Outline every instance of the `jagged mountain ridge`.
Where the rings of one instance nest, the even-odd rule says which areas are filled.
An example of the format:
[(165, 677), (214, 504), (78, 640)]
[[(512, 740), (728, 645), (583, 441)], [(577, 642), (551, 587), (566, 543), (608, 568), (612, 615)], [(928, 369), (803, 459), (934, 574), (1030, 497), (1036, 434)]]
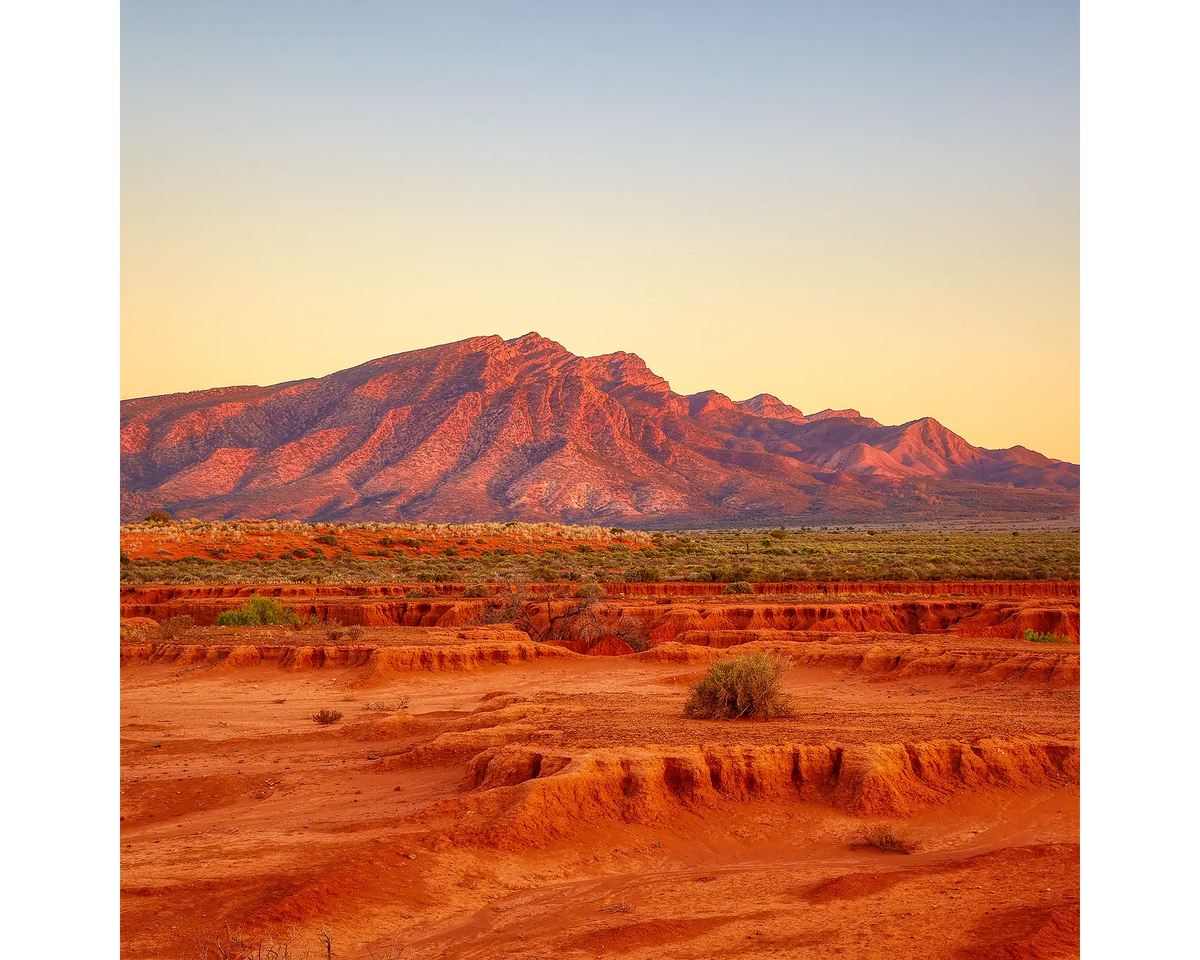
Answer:
[(579, 357), (552, 341), (532, 332), (520, 338), (480, 337), (384, 357), (331, 375), (269, 386), (241, 386), (121, 401), (122, 518), (133, 521), (156, 507), (195, 517), (445, 521), (517, 519), (679, 526), (785, 518), (879, 520), (989, 513), (1030, 515), (1078, 512), (1079, 467), (1017, 447), (1000, 451), (977, 448), (930, 418), (887, 427), (850, 409), (807, 414), (766, 393), (738, 403), (715, 391), (678, 395), (634, 353)]

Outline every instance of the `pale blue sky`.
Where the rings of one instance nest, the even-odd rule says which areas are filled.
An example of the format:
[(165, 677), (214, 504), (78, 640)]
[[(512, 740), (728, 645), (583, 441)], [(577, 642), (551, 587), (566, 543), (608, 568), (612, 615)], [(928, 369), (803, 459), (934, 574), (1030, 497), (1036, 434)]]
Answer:
[[(931, 415), (982, 446), (1022, 443), (1066, 459), (1078, 458), (1078, 6), (1060, 2), (690, 3), (127, 3), (122, 3), (123, 396), (320, 375), (376, 356), (477, 334), (519, 335), (534, 328), (579, 353), (635, 351), (683, 393), (712, 387), (740, 399), (765, 389), (805, 409), (851, 405), (890, 423)], [(182, 361), (165, 369), (143, 345), (166, 338)]]

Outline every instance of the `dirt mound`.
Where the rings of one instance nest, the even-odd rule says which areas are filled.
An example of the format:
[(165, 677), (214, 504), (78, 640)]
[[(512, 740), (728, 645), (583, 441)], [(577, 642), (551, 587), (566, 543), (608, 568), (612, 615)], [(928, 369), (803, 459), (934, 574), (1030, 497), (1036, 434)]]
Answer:
[(1079, 639), (1079, 605), (1050, 605), (1036, 601), (1013, 602), (949, 601), (883, 601), (861, 603), (797, 604), (759, 603), (712, 606), (674, 606), (666, 609), (626, 607), (622, 614), (650, 623), (652, 642), (661, 643), (676, 639), (686, 643), (716, 644), (701, 638), (724, 634), (726, 646), (736, 642), (733, 632), (775, 630), (796, 633), (888, 633), (918, 635), (945, 633), (966, 636), (1022, 637), (1026, 628)]
[(318, 670), (328, 668), (363, 667), (367, 672), (354, 686), (371, 686), (397, 674), (420, 671), (468, 671), (487, 666), (527, 662), (542, 658), (570, 658), (578, 655), (562, 648), (523, 640), (387, 647), (337, 644), (330, 645), (123, 643), (120, 652), (122, 666), (138, 662), (186, 666), (199, 664), (244, 667), (268, 663), (289, 671)]
[(804, 899), (811, 903), (827, 903), (842, 900), (850, 900), (881, 893), (908, 879), (908, 875), (900, 872), (888, 873), (865, 873), (858, 872), (841, 875), (819, 883), (803, 894)]
[(984, 943), (964, 948), (958, 953), (961, 960), (1055, 960), (1059, 958), (1078, 956), (1081, 932), (1079, 904), (1074, 904), (1053, 908), (1026, 906), (1007, 910), (994, 915), (985, 926), (974, 932)]
[[(706, 747), (665, 752), (649, 750), (598, 750), (575, 756), (524, 746), (495, 746), (475, 757), (469, 767), (467, 784), (478, 793), (450, 802), (450, 809), (460, 813), (469, 810), (486, 818), (482, 841), (501, 847), (536, 846), (567, 836), (582, 825), (606, 821), (648, 824), (668, 821), (683, 808), (711, 807), (724, 800), (799, 799), (824, 803), (858, 816), (904, 817), (944, 802), (964, 790), (1021, 790), (1080, 781), (1078, 744), (1030, 739), (981, 741), (975, 745), (948, 741), (844, 746), (792, 745), (742, 748)], [(480, 792), (497, 794), (480, 805)]]

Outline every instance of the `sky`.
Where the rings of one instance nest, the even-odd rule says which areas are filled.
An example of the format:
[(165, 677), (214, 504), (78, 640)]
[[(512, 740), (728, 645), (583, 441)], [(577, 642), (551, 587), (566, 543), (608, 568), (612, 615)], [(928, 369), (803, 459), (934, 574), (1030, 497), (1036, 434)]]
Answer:
[(766, 391), (806, 411), (851, 406), (887, 424), (931, 416), (980, 447), (1024, 445), (1061, 459), (1079, 461), (1079, 11), (1060, 0), (825, 2), (354, 2), (122, 2), (121, 7), (121, 398), (321, 376), (377, 357), (473, 336), (537, 331), (580, 355), (634, 352), (682, 394), (713, 388), (738, 400)]

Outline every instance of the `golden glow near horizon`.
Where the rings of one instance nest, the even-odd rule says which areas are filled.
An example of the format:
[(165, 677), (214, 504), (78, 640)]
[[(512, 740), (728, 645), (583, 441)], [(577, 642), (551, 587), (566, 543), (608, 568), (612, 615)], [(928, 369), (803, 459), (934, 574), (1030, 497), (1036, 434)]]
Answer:
[(638, 354), (680, 394), (713, 388), (738, 400), (766, 391), (806, 411), (851, 406), (889, 425), (931, 415), (974, 444), (994, 448), (1022, 444), (1052, 457), (1079, 462), (1079, 340), (1077, 155), (1065, 148), (1041, 163), (1054, 129), (1009, 142), (1017, 122), (996, 107), (996, 130), (952, 128), (941, 142), (927, 142), (904, 132), (843, 131), (831, 156), (765, 127), (761, 152), (746, 135), (732, 143), (698, 129), (655, 139), (650, 115), (613, 121), (596, 132), (581, 121), (548, 141), (482, 126), (453, 131), (451, 106), (424, 122), (424, 150), (410, 149), (405, 137), (416, 121), (371, 124), (374, 113), (350, 97), (339, 114), (310, 90), (312, 112), (274, 119), (269, 80), (254, 88), (268, 107), (257, 127), (202, 122), (208, 106), (233, 96), (195, 93), (207, 76), (198, 70), (187, 87), (147, 92), (154, 70), (137, 59), (137, 42), (128, 42), (138, 75), (127, 80), (122, 179), (122, 398), (321, 376), (377, 357), (478, 335), (518, 336), (534, 329), (581, 356), (623, 350)]

